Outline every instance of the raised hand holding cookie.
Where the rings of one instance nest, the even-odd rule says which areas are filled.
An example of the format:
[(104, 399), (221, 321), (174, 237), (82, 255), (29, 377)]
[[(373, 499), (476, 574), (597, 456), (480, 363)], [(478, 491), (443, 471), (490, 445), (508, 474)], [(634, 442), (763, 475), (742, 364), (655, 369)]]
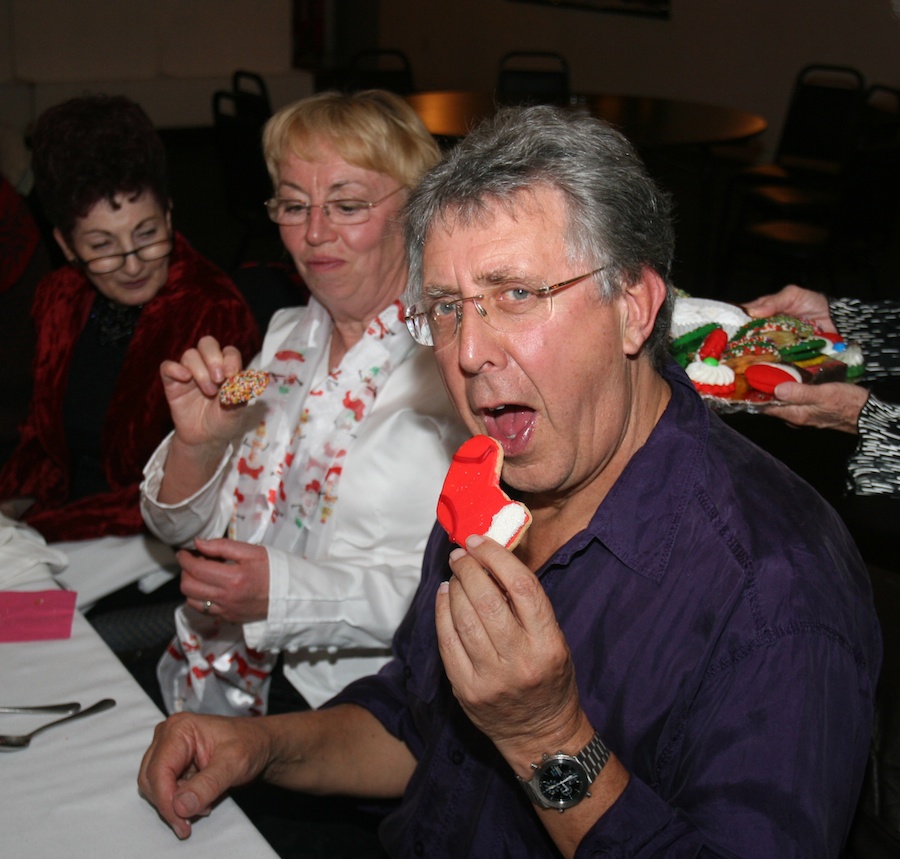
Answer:
[(516, 546), (531, 523), (531, 515), (525, 505), (511, 500), (499, 486), (503, 459), (503, 450), (496, 440), (484, 435), (477, 435), (465, 441), (454, 455), (439, 498), (437, 514), (439, 521), (453, 541), (462, 546), (471, 534), (487, 536), (511, 550)]

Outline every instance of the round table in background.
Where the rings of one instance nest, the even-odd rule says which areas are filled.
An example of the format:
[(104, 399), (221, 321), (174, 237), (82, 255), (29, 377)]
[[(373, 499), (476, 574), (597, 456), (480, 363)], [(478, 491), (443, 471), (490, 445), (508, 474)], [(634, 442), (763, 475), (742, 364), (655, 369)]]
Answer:
[[(694, 145), (708, 145), (746, 141), (764, 132), (768, 125), (764, 118), (751, 112), (723, 106), (665, 98), (595, 93), (572, 94), (564, 106), (568, 109), (584, 112), (605, 120), (623, 132), (639, 150)], [(498, 107), (493, 93), (473, 91), (441, 90), (416, 93), (405, 97), (430, 132), (437, 137), (447, 140), (464, 137), (479, 121), (492, 115)]]

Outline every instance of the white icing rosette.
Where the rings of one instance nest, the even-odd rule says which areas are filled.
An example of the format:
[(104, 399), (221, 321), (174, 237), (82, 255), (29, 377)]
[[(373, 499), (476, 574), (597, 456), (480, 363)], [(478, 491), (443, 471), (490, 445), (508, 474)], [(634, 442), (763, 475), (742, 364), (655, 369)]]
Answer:
[(689, 378), (695, 383), (712, 386), (729, 386), (735, 382), (735, 374), (733, 369), (725, 364), (717, 363), (713, 364), (702, 361), (693, 361), (686, 366), (685, 371)]
[(844, 350), (835, 353), (834, 357), (847, 365), (848, 367), (857, 368), (863, 365), (864, 361), (863, 351), (858, 343), (849, 343)]
[(671, 337), (676, 338), (710, 323), (715, 323), (721, 326), (731, 339), (741, 326), (752, 320), (740, 307), (716, 300), (690, 297), (676, 297), (670, 331)]

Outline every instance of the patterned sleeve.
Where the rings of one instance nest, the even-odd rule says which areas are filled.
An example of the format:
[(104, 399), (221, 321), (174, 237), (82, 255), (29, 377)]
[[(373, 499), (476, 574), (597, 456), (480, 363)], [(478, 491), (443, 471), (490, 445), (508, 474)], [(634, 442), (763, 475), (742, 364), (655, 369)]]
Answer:
[(846, 340), (858, 342), (863, 350), (866, 367), (866, 377), (873, 379), (887, 378), (900, 371), (900, 301), (883, 301), (868, 303), (852, 298), (829, 299), (829, 309), (831, 317), (839, 331)]
[(854, 493), (864, 495), (889, 495), (900, 498), (900, 406), (883, 402), (871, 393), (858, 418), (859, 444), (848, 463), (848, 472)]

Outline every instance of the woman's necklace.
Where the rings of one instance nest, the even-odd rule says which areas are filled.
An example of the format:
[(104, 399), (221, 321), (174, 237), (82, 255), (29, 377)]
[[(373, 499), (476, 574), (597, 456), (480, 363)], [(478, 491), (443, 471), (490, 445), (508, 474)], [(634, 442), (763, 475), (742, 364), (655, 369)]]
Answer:
[(112, 345), (124, 339), (130, 339), (136, 327), (143, 305), (128, 306), (117, 303), (103, 296), (98, 296), (91, 311), (90, 317), (94, 324), (100, 345), (105, 346)]

